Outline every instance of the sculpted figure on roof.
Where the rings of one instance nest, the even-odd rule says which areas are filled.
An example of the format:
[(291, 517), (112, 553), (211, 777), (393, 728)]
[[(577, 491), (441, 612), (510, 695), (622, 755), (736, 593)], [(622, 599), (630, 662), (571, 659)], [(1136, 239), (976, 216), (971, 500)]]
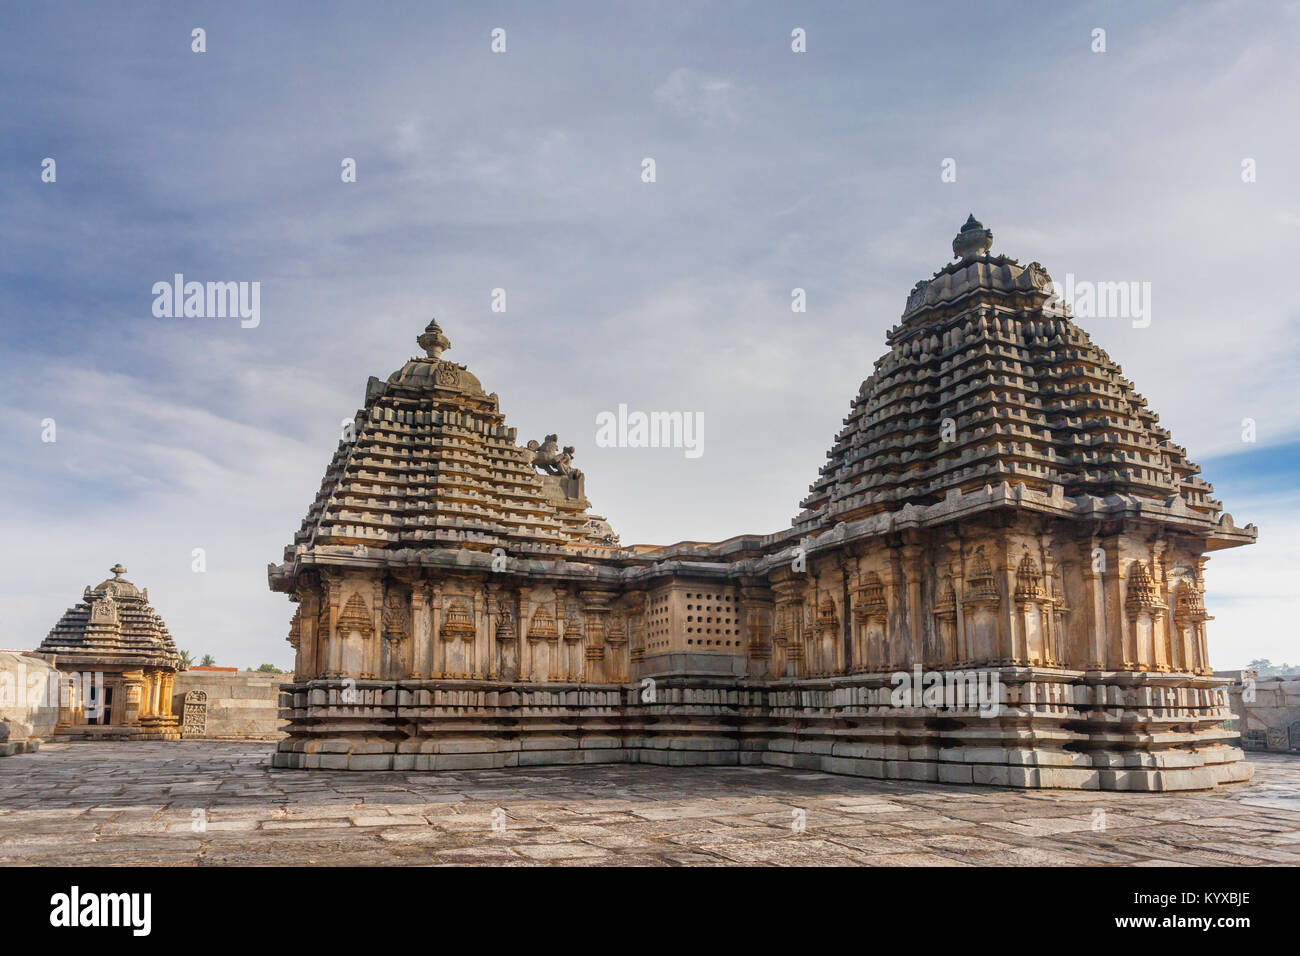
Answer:
[(530, 440), (526, 446), (533, 454), (533, 465), (551, 475), (563, 477), (582, 477), (582, 472), (572, 467), (571, 462), (575, 452), (575, 446), (564, 446), (562, 451), (558, 444), (558, 434), (549, 434), (541, 445), (535, 440)]

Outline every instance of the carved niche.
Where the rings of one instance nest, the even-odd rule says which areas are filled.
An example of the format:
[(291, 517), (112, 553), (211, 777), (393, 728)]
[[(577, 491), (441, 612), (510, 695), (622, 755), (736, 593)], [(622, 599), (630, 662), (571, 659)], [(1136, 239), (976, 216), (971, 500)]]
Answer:
[(530, 641), (538, 641), (542, 640), (555, 641), (559, 639), (559, 634), (555, 620), (547, 605), (543, 604), (537, 608), (532, 617), (527, 636)]
[(464, 599), (457, 597), (450, 601), (444, 614), (443, 621), (440, 631), (440, 636), (443, 641), (462, 640), (472, 640), (474, 636), (474, 626), (473, 621)]
[(385, 601), (382, 620), (383, 626), (383, 638), (391, 644), (399, 643), (408, 637), (410, 625), (407, 604), (400, 594), (390, 591)]
[(344, 634), (355, 630), (363, 637), (369, 637), (374, 629), (370, 613), (365, 601), (360, 594), (353, 593), (346, 604), (337, 622), (337, 630)]
[(89, 623), (93, 625), (117, 625), (118, 619), (117, 606), (110, 594), (93, 602), (90, 611)]

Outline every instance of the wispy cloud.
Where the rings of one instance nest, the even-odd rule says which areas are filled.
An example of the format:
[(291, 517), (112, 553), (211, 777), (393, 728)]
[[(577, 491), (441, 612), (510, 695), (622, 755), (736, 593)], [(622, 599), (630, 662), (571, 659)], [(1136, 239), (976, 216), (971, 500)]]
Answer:
[(689, 68), (681, 67), (672, 71), (654, 93), (655, 101), (679, 116), (711, 123), (735, 123), (739, 121), (739, 94), (734, 83), (728, 79), (706, 75)]
[[(1261, 525), (1261, 545), (1215, 555), (1209, 573), (1218, 663), (1285, 656), (1283, 623), (1300, 616), (1293, 590), (1273, 578), (1285, 560), (1296, 474), (1277, 464), (1300, 433), (1300, 344), (1290, 280), (1300, 180), (1286, 172), (1300, 149), (1300, 127), (1276, 119), (1296, 113), (1300, 67), (1281, 41), (1297, 15), (1268, 3), (1103, 8), (1109, 52), (1089, 52), (1097, 9), (1005, 5), (1023, 29), (1007, 32), (1004, 17), (953, 22), (938, 5), (801, 11), (809, 52), (790, 52), (790, 12), (781, 5), (549, 9), (509, 4), (494, 11), (510, 32), (510, 53), (492, 55), (484, 19), (468, 9), (407, 7), (360, 16), (347, 4), (224, 7), (207, 15), (208, 54), (189, 52), (190, 17), (160, 3), (130, 20), (87, 19), (78, 4), (0, 8), (0, 107), (8, 126), (0, 161), (0, 334), (0, 462), (6, 538), (25, 543), (0, 557), (7, 646), (35, 645), (64, 608), (119, 559), (147, 586), (184, 645), (247, 663), (287, 662), (288, 603), (265, 590), (265, 570), (295, 531), (367, 378), (399, 368), (432, 313), (524, 439), (557, 431), (578, 450), (590, 497), (627, 542), (712, 538), (785, 528), (914, 283), (948, 261), (950, 235), (972, 210), (994, 229), (996, 250), (1089, 279), (1151, 281), (1153, 325), (1089, 324), (1239, 519)], [(594, 415), (619, 404), (704, 411), (709, 439), (704, 458), (594, 447)], [(262, 325), (253, 331), (204, 320), (153, 320), (149, 286), (177, 271), (202, 279), (262, 281)], [(210, 548), (209, 573), (189, 572), (194, 546)], [(42, 157), (58, 158), (58, 184), (38, 181)], [(41, 418), (58, 420), (58, 445), (39, 442)], [(1248, 487), (1228, 464), (1236, 460), (1265, 479)], [(1240, 182), (1240, 161), (1258, 160), (1259, 182)], [(357, 159), (357, 183), (339, 182), (342, 158)], [(939, 182), (942, 158), (957, 159), (957, 182)], [(639, 163), (654, 156), (659, 181), (642, 183)], [(792, 288), (806, 289), (808, 312), (790, 312)], [(506, 314), (488, 307), (496, 287), (510, 296)], [(1240, 440), (1245, 417), (1257, 421), (1257, 443)]]

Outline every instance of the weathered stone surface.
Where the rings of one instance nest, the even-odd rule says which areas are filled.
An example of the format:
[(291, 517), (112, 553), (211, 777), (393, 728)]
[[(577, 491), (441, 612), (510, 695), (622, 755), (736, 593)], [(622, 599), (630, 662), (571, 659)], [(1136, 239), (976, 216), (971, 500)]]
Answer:
[(1300, 681), (1293, 676), (1260, 677), (1255, 670), (1216, 672), (1216, 676), (1232, 680), (1227, 689), (1233, 713), (1233, 729), (1240, 734), (1243, 748), (1250, 751), (1300, 752)]
[(0, 652), (0, 756), (36, 751), (42, 740), (54, 734), (58, 714), (58, 671), (45, 659), (31, 655), (14, 652)]
[(250, 671), (226, 672), (210, 672), (187, 670), (176, 675), (173, 692), (173, 712), (182, 713), (190, 694), (200, 693), (205, 696), (202, 702), (204, 708), (203, 729), (198, 734), (185, 731), (184, 736), (198, 736), (214, 739), (278, 739), (284, 735), (279, 715), (280, 683), (284, 680), (283, 676)]
[[(439, 357), (449, 343), (435, 321), (417, 340), (428, 351), (382, 382), (371, 378), (354, 437), (341, 444), (299, 532), (268, 580), (298, 603), (288, 636), (298, 655), (280, 707), (289, 729), (275, 761), (279, 767), (388, 767), (411, 753), (415, 767), (531, 766), (619, 760), (682, 767), (745, 763), (914, 780), (998, 780), (1010, 786), (1154, 791), (1212, 787), (1250, 773), (1234, 741), (1224, 683), (1210, 672), (1204, 599), (1206, 552), (1252, 543), (1255, 527), (1238, 528), (1123, 373), (1059, 305), (1044, 267), (991, 253), (992, 233), (971, 217), (952, 244), (958, 260), (915, 287), (790, 530), (713, 543), (623, 547), (587, 509), (582, 477), (555, 438), (520, 449), (496, 404), (468, 371)], [(342, 762), (322, 741), (348, 741)]]
[(443, 772), (289, 773), (266, 766), (272, 743), (183, 741), (55, 744), (0, 762), (0, 865), (490, 865), (998, 865), (1145, 865), (1231, 861), (1238, 865), (1300, 864), (1300, 757), (1263, 754), (1255, 781), (1196, 794), (1059, 792), (1050, 797), (1022, 790), (906, 780), (888, 781), (767, 767), (683, 767), (668, 775), (657, 768), (622, 765)]

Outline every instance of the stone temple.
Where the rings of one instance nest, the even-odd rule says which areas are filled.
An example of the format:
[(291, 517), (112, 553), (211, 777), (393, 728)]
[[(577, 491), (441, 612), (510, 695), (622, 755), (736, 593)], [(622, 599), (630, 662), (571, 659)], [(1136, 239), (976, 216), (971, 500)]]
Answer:
[(181, 659), (166, 626), (148, 601), (148, 589), (141, 590), (123, 577), (127, 570), (119, 563), (109, 570), (114, 576), (83, 592), (83, 600), (67, 610), (35, 652), (51, 661), (63, 677), (55, 735), (99, 739), (180, 739), (178, 717), (172, 713), (172, 687)]
[(1257, 530), (1237, 527), (1133, 385), (1059, 304), (1043, 266), (991, 254), (992, 234), (972, 217), (953, 242), (954, 261), (916, 285), (789, 530), (704, 544), (623, 547), (603, 519), (590, 514), (582, 477), (554, 435), (521, 448), (497, 405), (465, 367), (441, 357), (450, 344), (435, 321), (417, 339), (424, 352), (383, 381), (371, 377), (352, 440), (340, 443), (305, 521), (268, 579), (297, 604), (288, 636), (297, 653), (294, 682), (282, 689), (281, 713), (290, 723), (272, 763), (289, 768), (446, 769), (609, 762), (776, 765), (874, 777), (1038, 787), (1132, 790), (1194, 789), (1249, 778), (1251, 770), (1222, 723), (1231, 717), (1222, 681), (1212, 677), (1206, 644), (1205, 571), (1208, 552), (1252, 543)]

